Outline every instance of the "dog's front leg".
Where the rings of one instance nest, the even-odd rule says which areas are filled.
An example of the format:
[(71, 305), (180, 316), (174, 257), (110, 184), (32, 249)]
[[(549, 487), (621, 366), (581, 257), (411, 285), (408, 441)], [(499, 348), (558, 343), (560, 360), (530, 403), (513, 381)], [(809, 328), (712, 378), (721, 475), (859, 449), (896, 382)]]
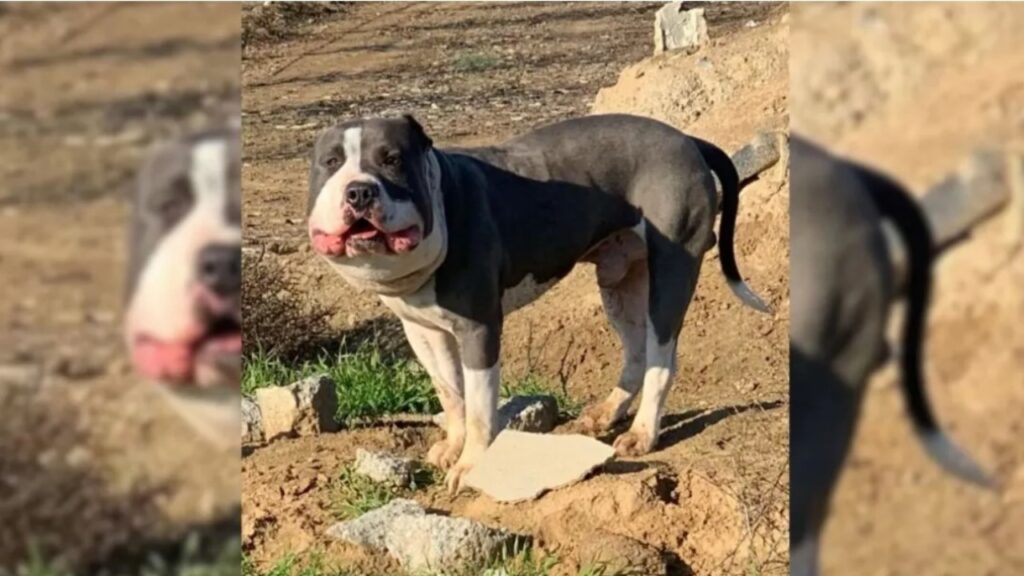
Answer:
[(490, 444), (496, 434), (497, 404), (500, 385), (500, 321), (492, 324), (473, 324), (458, 331), (457, 336), (464, 375), (466, 426), (466, 441), (460, 458), (447, 474), (446, 483), (450, 492), (457, 493), (462, 488), (465, 475), (470, 471)]
[(462, 366), (456, 339), (449, 332), (403, 320), (403, 327), (409, 342), (417, 358), (429, 374), (445, 414), (446, 438), (434, 444), (428, 452), (427, 460), (430, 464), (446, 470), (455, 464), (462, 452), (466, 434)]

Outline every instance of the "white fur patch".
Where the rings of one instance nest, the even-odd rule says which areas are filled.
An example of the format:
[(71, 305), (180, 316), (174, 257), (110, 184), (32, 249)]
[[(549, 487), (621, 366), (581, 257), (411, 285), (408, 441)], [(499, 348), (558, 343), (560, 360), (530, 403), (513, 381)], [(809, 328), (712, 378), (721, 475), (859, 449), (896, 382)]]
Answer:
[(474, 369), (463, 366), (463, 372), (465, 380), (466, 442), (466, 450), (471, 452), (484, 449), (491, 443), (496, 432), (496, 421), (497, 403), (500, 386), (500, 360), (488, 369)]
[(199, 253), (206, 246), (217, 243), (223, 244), (240, 243), (241, 233), (239, 226), (228, 221), (226, 217), (226, 207), (228, 200), (227, 180), (228, 158), (227, 143), (222, 140), (208, 140), (195, 145), (191, 154), (190, 179), (194, 196), (194, 202), (188, 214), (170, 230), (150, 256), (140, 274), (138, 283), (129, 305), (127, 323), (130, 335), (140, 330), (158, 339), (173, 340), (182, 338), (195, 324), (193, 305), (190, 291), (195, 280)]
[(665, 400), (670, 389), (675, 372), (677, 339), (673, 338), (663, 345), (659, 345), (653, 328), (653, 324), (648, 318), (647, 327), (646, 352), (646, 368), (643, 385), (641, 401), (632, 426), (636, 430), (643, 430), (657, 438)]

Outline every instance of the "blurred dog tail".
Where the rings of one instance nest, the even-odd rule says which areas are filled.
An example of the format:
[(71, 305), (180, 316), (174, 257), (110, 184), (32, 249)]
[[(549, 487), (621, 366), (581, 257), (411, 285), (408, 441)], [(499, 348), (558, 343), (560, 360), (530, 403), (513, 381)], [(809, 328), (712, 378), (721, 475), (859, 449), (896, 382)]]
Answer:
[(713, 144), (698, 138), (693, 138), (706, 163), (717, 176), (722, 186), (722, 213), (719, 234), (719, 258), (723, 273), (731, 290), (743, 303), (763, 313), (770, 313), (771, 309), (744, 281), (737, 265), (734, 248), (735, 226), (738, 209), (739, 195), (741, 188), (737, 171), (728, 154)]
[(861, 174), (881, 215), (891, 221), (897, 229), (907, 248), (908, 260), (907, 296), (900, 357), (901, 382), (912, 422), (926, 450), (945, 470), (966, 481), (989, 488), (994, 484), (985, 471), (978, 465), (941, 430), (926, 396), (923, 369), (923, 348), (925, 328), (932, 283), (933, 241), (929, 226), (918, 204), (901, 186), (882, 174), (862, 167)]

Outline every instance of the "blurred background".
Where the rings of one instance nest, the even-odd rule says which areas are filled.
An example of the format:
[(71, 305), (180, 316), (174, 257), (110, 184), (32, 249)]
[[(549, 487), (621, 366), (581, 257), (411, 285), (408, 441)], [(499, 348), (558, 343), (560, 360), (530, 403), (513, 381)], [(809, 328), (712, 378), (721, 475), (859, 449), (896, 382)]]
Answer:
[[(998, 216), (974, 230), (971, 237), (942, 256), (937, 264), (926, 349), (926, 377), (932, 405), (947, 431), (1005, 486), (1002, 494), (986, 493), (944, 474), (925, 454), (912, 431), (892, 363), (876, 375), (869, 388), (854, 445), (836, 493), (823, 540), (822, 573), (832, 575), (948, 574), (1003, 575), (1023, 573), (1024, 553), (1019, 537), (1024, 529), (1024, 445), (1020, 441), (1024, 420), (1024, 332), (1021, 322), (1024, 297), (1024, 260), (1007, 241), (1008, 219), (1021, 217), (1020, 213)], [(838, 152), (888, 172), (919, 196), (954, 172), (972, 151), (983, 148), (1024, 151), (1024, 49), (1019, 41), (1024, 19), (1024, 6), (1001, 4), (794, 4), (792, 8), (790, 76), (791, 128)]]
[(240, 8), (238, 4), (26, 3), (0, 5), (0, 258), (0, 573), (238, 574), (238, 453), (206, 446), (157, 396), (155, 390), (132, 374), (123, 350), (121, 320), (126, 270), (129, 190), (144, 153), (154, 141), (206, 125), (215, 111), (240, 100)]

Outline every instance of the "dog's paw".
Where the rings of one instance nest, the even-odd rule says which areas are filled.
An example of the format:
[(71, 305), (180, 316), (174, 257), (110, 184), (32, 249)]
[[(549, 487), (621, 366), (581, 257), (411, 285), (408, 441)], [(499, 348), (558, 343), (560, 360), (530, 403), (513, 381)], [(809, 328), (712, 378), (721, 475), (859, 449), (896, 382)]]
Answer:
[(449, 470), (459, 459), (462, 451), (462, 447), (461, 443), (455, 443), (448, 440), (441, 440), (432, 445), (425, 460), (433, 466), (442, 470)]
[(450, 495), (455, 496), (465, 487), (465, 477), (472, 469), (479, 458), (479, 455), (473, 456), (468, 453), (464, 452), (456, 464), (446, 473), (446, 486)]
[(631, 429), (621, 435), (614, 441), (613, 446), (616, 452), (619, 457), (638, 457), (649, 453), (654, 449), (657, 439), (655, 436), (643, 431), (639, 431)]
[(606, 432), (611, 429), (615, 422), (614, 414), (608, 408), (606, 403), (602, 402), (600, 403), (591, 405), (585, 408), (575, 422), (573, 428), (584, 434), (594, 436)]

